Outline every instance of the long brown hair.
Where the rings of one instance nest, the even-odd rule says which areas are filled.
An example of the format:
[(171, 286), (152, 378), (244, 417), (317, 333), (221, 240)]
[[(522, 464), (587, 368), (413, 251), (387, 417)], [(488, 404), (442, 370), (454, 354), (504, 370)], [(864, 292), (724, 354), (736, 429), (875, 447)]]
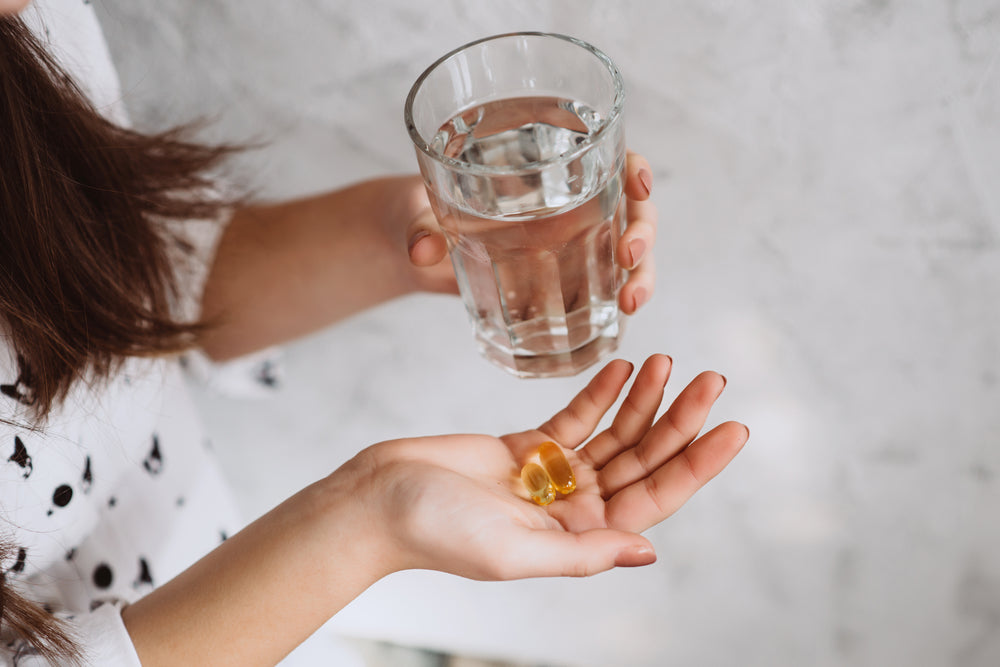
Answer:
[[(81, 377), (107, 378), (124, 357), (172, 353), (191, 346), (203, 324), (177, 321), (170, 308), (178, 295), (173, 260), (182, 242), (168, 231), (171, 221), (218, 216), (227, 203), (212, 195), (210, 173), (233, 148), (209, 147), (186, 141), (183, 129), (148, 135), (113, 124), (98, 112), (17, 16), (0, 16), (0, 326), (17, 355), (19, 378), (2, 391), (30, 407), (29, 415), (37, 426)], [(0, 573), (0, 621), (32, 643), (45, 657), (72, 657), (77, 651), (62, 626), (12, 590)], [(7, 422), (13, 415), (0, 415)]]

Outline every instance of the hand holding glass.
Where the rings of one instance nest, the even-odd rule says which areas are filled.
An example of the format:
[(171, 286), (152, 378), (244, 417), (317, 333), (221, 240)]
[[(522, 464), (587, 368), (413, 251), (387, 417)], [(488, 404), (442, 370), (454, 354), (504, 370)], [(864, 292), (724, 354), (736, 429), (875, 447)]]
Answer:
[(482, 353), (489, 360), (522, 378), (575, 375), (617, 348), (624, 324), (616, 302), (626, 274), (615, 263), (614, 252), (625, 225), (625, 199), (622, 195), (625, 148), (622, 120), (624, 89), (618, 69), (604, 54), (588, 44), (569, 37), (542, 33), (519, 33), (492, 37), (463, 46), (439, 59), (415, 82), (406, 102), (406, 120), (434, 211), (446, 239), (459, 287)]

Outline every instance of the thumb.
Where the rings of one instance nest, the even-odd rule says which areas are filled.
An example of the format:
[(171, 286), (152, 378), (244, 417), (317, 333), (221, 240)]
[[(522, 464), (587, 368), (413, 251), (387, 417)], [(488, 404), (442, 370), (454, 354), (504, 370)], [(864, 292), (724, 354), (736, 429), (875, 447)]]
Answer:
[(512, 561), (509, 565), (514, 573), (522, 571), (511, 578), (558, 576), (586, 577), (617, 567), (631, 567), (651, 564), (657, 559), (650, 541), (638, 534), (610, 529), (595, 529), (580, 533), (546, 530), (530, 531), (518, 538), (515, 552), (510, 554)]
[(419, 213), (409, 224), (406, 231), (409, 258), (412, 264), (423, 267), (436, 265), (444, 259), (447, 252), (447, 243), (438, 226), (432, 210), (428, 207)]

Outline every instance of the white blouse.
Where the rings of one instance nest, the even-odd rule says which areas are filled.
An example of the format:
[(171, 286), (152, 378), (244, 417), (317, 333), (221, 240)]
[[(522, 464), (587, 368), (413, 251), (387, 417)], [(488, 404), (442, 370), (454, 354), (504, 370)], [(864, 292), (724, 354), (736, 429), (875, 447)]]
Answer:
[[(28, 428), (31, 391), (19, 374), (15, 353), (0, 340), (0, 416), (22, 427), (0, 422), (0, 537), (14, 548), (0, 565), (8, 583), (67, 619), (81, 643), (89, 664), (107, 667), (140, 665), (120, 616), (121, 607), (179, 573), (241, 526), (227, 486), (210, 452), (177, 359), (128, 360), (118, 374), (103, 384), (78, 383), (40, 429)], [(87, 0), (37, 0), (21, 14), (102, 112), (118, 122), (126, 122), (118, 82), (98, 23)], [(23, 641), (4, 635), (0, 644), (0, 665), (32, 666), (44, 664)], [(211, 252), (215, 235), (201, 232), (202, 265)], [(192, 270), (190, 294), (200, 293), (200, 271)]]

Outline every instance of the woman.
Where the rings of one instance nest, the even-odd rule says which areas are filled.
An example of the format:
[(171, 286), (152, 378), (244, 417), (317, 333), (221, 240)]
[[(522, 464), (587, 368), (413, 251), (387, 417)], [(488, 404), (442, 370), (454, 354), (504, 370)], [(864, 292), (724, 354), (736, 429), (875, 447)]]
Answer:
[[(6, 339), (0, 350), (0, 503), (5, 527), (0, 597), (5, 664), (177, 665), (273, 665), (357, 595), (387, 573), (409, 568), (435, 569), (477, 579), (588, 575), (613, 567), (649, 564), (656, 556), (640, 532), (667, 517), (734, 457), (748, 437), (745, 427), (730, 421), (698, 437), (711, 406), (725, 384), (717, 373), (700, 374), (654, 423), (672, 361), (660, 354), (645, 361), (610, 429), (590, 437), (634, 370), (627, 361), (610, 362), (567, 407), (539, 428), (505, 436), (455, 435), (378, 443), (238, 532), (229, 499), (178, 376), (177, 353), (198, 346), (215, 359), (226, 359), (302, 335), (377, 303), (416, 290), (455, 291), (455, 282), (418, 178), (376, 179), (310, 199), (269, 206), (229, 206), (214, 194), (207, 174), (229, 151), (187, 143), (176, 133), (147, 136), (127, 130), (96, 22), (84, 0), (49, 0), (25, 9), (26, 0), (0, 0), (0, 319)], [(632, 313), (652, 294), (653, 270), (647, 255), (655, 232), (648, 164), (633, 154), (626, 165), (630, 220), (617, 255), (631, 273), (619, 306)], [(521, 464), (547, 439), (563, 446), (577, 476), (578, 491), (543, 508), (530, 503), (516, 476)], [(230, 218), (218, 243), (216, 219)]]

